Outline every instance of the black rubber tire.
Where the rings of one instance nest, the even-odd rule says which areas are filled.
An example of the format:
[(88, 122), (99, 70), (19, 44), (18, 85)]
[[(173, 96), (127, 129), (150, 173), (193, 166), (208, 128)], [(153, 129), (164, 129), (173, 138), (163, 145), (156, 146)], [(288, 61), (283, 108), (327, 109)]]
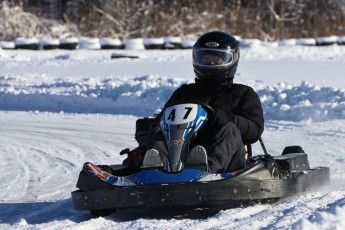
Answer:
[(302, 147), (300, 146), (286, 146), (283, 151), (282, 154), (283, 155), (285, 155), (291, 153), (305, 153)]
[(96, 217), (103, 217), (108, 216), (116, 212), (116, 209), (104, 209), (100, 210), (90, 210), (91, 214)]

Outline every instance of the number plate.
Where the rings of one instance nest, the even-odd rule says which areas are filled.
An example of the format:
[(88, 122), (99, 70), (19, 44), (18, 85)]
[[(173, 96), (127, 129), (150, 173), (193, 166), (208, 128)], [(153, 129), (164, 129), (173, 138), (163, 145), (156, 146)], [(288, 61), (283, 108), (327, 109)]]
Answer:
[(198, 109), (198, 105), (196, 104), (178, 104), (180, 105), (176, 105), (168, 107), (165, 111), (165, 116), (164, 114), (165, 123), (171, 125), (176, 125), (181, 124), (188, 123), (192, 121), (196, 118)]

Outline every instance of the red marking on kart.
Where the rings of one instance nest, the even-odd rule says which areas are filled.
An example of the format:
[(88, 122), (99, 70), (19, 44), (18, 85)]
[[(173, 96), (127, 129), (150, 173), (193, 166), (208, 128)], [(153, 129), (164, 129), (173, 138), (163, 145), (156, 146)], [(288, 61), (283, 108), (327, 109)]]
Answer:
[(183, 140), (172, 140), (174, 141), (170, 141), (169, 144), (170, 145), (179, 145), (179, 146), (183, 144)]
[(86, 164), (88, 165), (86, 166), (88, 170), (94, 173), (96, 177), (104, 181), (107, 181), (111, 175), (111, 174), (108, 173), (102, 170), (102, 169), (95, 165), (91, 163), (88, 163), (90, 164)]

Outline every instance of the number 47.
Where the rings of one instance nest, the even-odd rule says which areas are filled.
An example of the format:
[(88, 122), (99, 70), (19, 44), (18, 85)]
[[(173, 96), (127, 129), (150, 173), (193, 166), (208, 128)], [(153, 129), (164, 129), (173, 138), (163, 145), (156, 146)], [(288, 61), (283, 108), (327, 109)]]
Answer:
[[(167, 119), (173, 121), (175, 120), (176, 116), (176, 109), (172, 109)], [(193, 108), (191, 107), (186, 107), (184, 108), (186, 111), (182, 119), (184, 120), (187, 119)]]

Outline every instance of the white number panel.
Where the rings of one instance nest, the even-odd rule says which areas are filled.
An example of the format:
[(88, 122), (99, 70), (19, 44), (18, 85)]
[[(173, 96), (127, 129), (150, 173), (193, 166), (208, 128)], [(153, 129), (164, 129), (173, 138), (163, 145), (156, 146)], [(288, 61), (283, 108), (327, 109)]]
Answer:
[(197, 114), (198, 106), (197, 104), (178, 104), (180, 105), (175, 105), (167, 108), (165, 112), (165, 116), (164, 118), (166, 123), (170, 125), (175, 125), (187, 123), (192, 121), (196, 118)]

